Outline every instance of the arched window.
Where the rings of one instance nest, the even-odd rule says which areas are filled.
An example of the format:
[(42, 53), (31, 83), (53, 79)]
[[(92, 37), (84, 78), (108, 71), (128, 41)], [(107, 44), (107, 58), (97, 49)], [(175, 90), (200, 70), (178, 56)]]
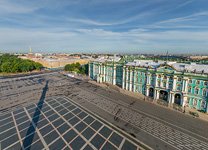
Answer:
[(200, 80), (197, 80), (196, 83), (199, 84), (200, 84)]
[(193, 106), (196, 107), (197, 105), (197, 101), (196, 97), (193, 101)]
[(163, 82), (163, 87), (166, 87), (166, 82)]
[(181, 87), (179, 83), (177, 86), (177, 89), (178, 91), (181, 90)]
[(159, 81), (158, 81), (157, 82), (159, 87), (161, 82)]
[(204, 86), (207, 86), (207, 81), (204, 81)]
[(191, 80), (190, 78), (189, 83), (192, 83), (192, 79)]
[(199, 89), (197, 88), (195, 88), (195, 94), (198, 95), (199, 93)]
[(188, 92), (191, 93), (191, 87), (188, 87)]
[(183, 80), (179, 77), (178, 80), (179, 81)]
[(206, 89), (203, 89), (203, 96), (206, 96), (207, 94)]
[(169, 82), (168, 88), (172, 88), (172, 84), (173, 83)]

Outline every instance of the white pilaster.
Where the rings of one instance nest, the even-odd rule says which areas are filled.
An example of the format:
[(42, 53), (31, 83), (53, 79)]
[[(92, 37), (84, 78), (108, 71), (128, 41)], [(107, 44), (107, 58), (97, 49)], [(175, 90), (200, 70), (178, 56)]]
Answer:
[(169, 100), (170, 98), (169, 103), (173, 104), (172, 103), (172, 93), (170, 93), (170, 95)]
[(156, 73), (155, 84), (157, 88), (158, 86), (158, 75)]
[(184, 93), (185, 89), (185, 84), (186, 80), (183, 79), (182, 82), (182, 90)]
[(185, 83), (185, 88), (184, 90), (187, 94), (188, 90), (188, 81), (187, 79)]
[(126, 73), (125, 67), (123, 67), (123, 71), (122, 80), (122, 89), (125, 89), (125, 81), (126, 83), (125, 79)]
[(116, 66), (114, 66), (113, 69), (113, 85), (116, 85)]
[(130, 70), (130, 75), (129, 79), (130, 77), (129, 82), (129, 91), (132, 91), (132, 70)]
[(169, 87), (169, 77), (167, 77), (166, 84), (166, 89), (170, 88)]
[(103, 69), (103, 79), (104, 81), (102, 82), (106, 82), (106, 66), (104, 64)]
[(127, 67), (126, 69), (126, 90), (128, 90), (129, 82), (128, 84), (129, 80), (129, 71)]
[(157, 99), (159, 99), (159, 94), (160, 94), (158, 90), (157, 92)]
[(145, 88), (147, 89), (146, 92), (146, 96), (149, 96), (149, 88)]
[(134, 68), (133, 77), (133, 84), (132, 82), (133, 86), (133, 92), (136, 92), (136, 81), (135, 83), (136, 79), (136, 70)]
[(154, 94), (155, 92), (154, 99), (159, 99), (159, 92), (160, 91), (156, 90), (155, 90)]
[(171, 101), (173, 105), (175, 98), (175, 94), (172, 94), (172, 100)]
[(176, 91), (176, 88), (177, 78), (178, 77), (174, 76), (173, 81), (173, 90)]
[(154, 98), (156, 101), (157, 97), (157, 90), (154, 90)]
[(146, 84), (149, 84), (149, 76), (147, 72), (146, 76), (147, 74), (146, 80), (147, 78)]

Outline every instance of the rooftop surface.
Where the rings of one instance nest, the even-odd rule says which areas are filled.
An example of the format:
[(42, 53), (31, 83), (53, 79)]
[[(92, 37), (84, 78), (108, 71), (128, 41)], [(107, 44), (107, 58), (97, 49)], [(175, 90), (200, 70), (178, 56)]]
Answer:
[(107, 150), (112, 149), (135, 150), (140, 147), (135, 143), (130, 140), (124, 135), (113, 129), (108, 125), (89, 113), (67, 98), (59, 97), (53, 97), (42, 101), (40, 100), (38, 104), (31, 104), (27, 106), (9, 113), (0, 116), (0, 130), (1, 136), (0, 138), (1, 148), (5, 150), (14, 149), (19, 149), (23, 148), (27, 150), (29, 149), (33, 150), (42, 149), (85, 149), (100, 149)]

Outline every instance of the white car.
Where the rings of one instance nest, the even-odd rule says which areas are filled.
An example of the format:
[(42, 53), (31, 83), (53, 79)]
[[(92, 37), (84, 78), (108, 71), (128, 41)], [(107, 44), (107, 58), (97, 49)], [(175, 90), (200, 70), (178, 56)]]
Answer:
[(68, 77), (73, 77), (75, 76), (71, 74), (67, 74)]

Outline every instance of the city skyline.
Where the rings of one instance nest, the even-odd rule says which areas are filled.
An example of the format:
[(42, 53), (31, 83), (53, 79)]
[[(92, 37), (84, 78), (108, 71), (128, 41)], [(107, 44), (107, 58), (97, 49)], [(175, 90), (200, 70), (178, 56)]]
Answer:
[(27, 52), (30, 45), (35, 52), (57, 52), (55, 49), (61, 52), (77, 52), (100, 53), (104, 52), (119, 53), (148, 53), (155, 53), (164, 54), (167, 50), (172, 54), (186, 53), (189, 54), (205, 54), (208, 46), (208, 29), (207, 25), (208, 21), (208, 10), (207, 8), (208, 2), (204, 0), (177, 0), (173, 1), (161, 0), (148, 1), (138, 0), (106, 0), (105, 2), (93, 0), (88, 1), (87, 3), (81, 0), (75, 1), (64, 1), (60, 2), (53, 0), (42, 1), (44, 0), (30, 1), (4, 0), (0, 2), (0, 48), (1, 52)]

